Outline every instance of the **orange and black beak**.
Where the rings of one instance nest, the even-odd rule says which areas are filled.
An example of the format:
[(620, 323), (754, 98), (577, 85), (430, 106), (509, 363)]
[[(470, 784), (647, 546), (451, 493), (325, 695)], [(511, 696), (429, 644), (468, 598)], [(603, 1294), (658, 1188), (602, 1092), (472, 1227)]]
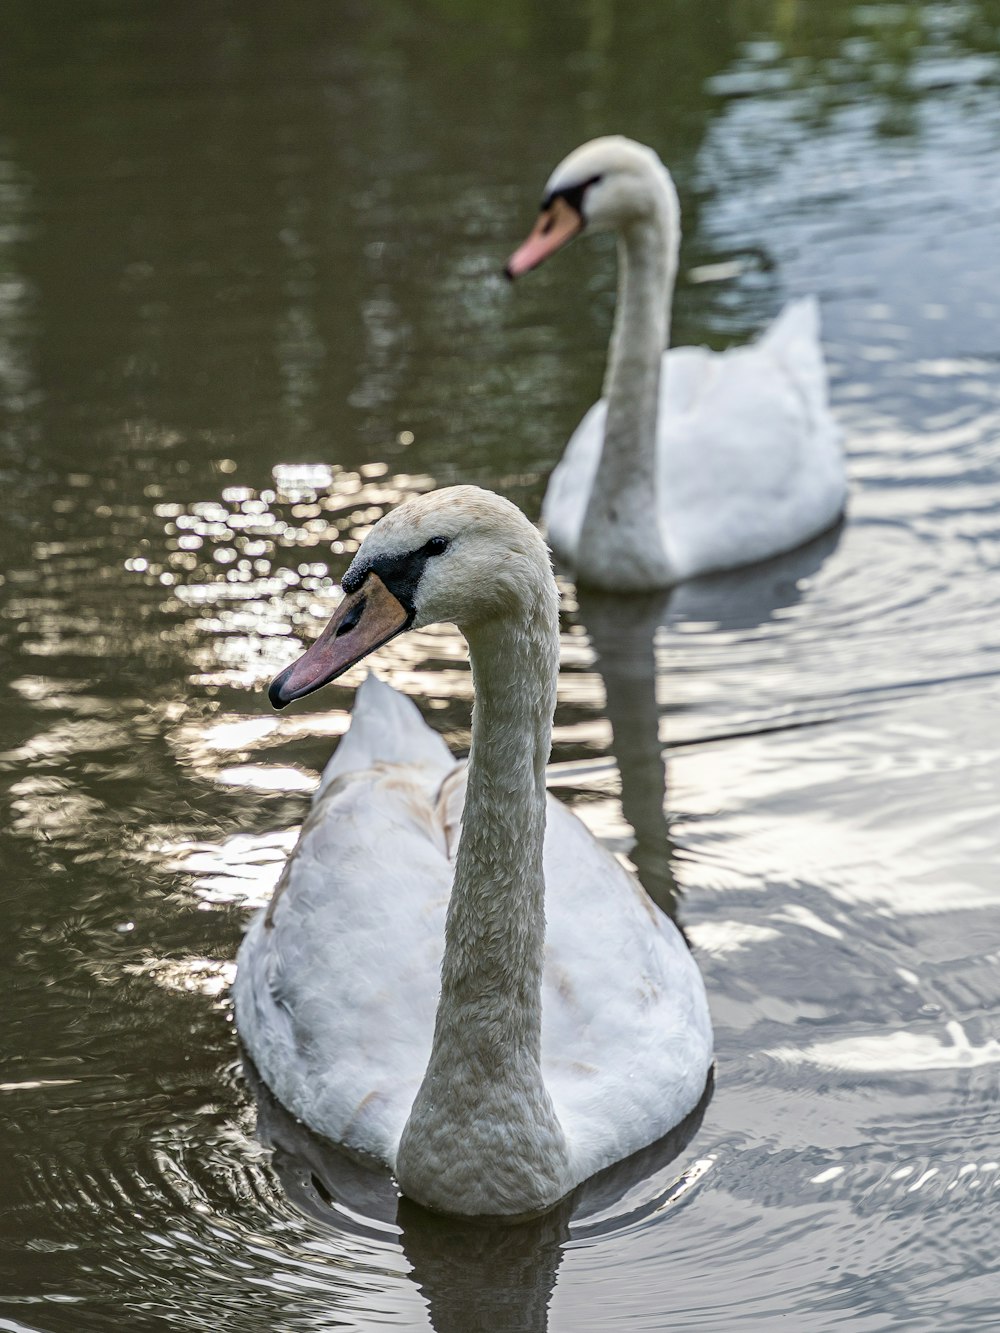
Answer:
[(582, 230), (584, 223), (581, 213), (561, 195), (556, 195), (541, 211), (534, 227), (526, 240), (509, 259), (504, 270), (507, 277), (512, 280), (536, 267), (548, 257), (567, 243)]
[(268, 694), (272, 706), (278, 709), (318, 689), (341, 675), (350, 667), (406, 629), (413, 616), (395, 597), (376, 574), (370, 572), (358, 590), (344, 598), (326, 627), (305, 654), (274, 678), (269, 687)]

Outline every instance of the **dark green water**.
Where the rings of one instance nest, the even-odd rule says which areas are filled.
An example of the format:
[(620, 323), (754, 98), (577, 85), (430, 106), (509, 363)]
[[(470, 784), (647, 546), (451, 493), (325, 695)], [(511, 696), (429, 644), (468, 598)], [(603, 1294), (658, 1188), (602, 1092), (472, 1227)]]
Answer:
[[(1000, 3), (805, 3), (345, 4), (12, 3), (0, 18), (0, 878), (4, 1071), (0, 1075), (0, 1330), (665, 1330), (992, 1329), (998, 1323), (1000, 824)], [(415, 489), (467, 479), (504, 491), (535, 516), (548, 470), (600, 383), (614, 292), (613, 249), (589, 238), (511, 290), (498, 270), (528, 227), (549, 168), (581, 139), (620, 130), (653, 144), (677, 175), (686, 224), (673, 336), (718, 347), (752, 336), (789, 296), (816, 290), (852, 478), (851, 512), (841, 532), (779, 563), (627, 606), (568, 597), (552, 781), (599, 834), (635, 857), (662, 893), (672, 873), (712, 1002), (719, 1057), (714, 1095), (673, 1161), (659, 1159), (530, 1229), (500, 1234), (438, 1222), (347, 1179), (265, 1104), (259, 1109), (241, 1071), (226, 991), (247, 910), (265, 898), (350, 704), (351, 688), (332, 688), (288, 716), (271, 715), (261, 688), (323, 622), (353, 542), (384, 509)], [(377, 661), (458, 748), (468, 739), (469, 679), (461, 641), (444, 629), (398, 640)], [(663, 837), (657, 720), (667, 760), (671, 865)]]

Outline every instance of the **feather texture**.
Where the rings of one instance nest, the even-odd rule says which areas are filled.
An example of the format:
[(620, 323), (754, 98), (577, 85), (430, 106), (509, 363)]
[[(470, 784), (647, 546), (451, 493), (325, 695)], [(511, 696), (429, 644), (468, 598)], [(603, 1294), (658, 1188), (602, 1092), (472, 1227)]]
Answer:
[(840, 435), (829, 408), (818, 304), (812, 296), (789, 303), (756, 343), (718, 353), (700, 347), (666, 349), (680, 233), (679, 208), (671, 176), (652, 150), (620, 137), (607, 137), (577, 148), (553, 173), (546, 191), (572, 195), (576, 180), (588, 182), (579, 204), (588, 228), (614, 230), (619, 237), (619, 292), (603, 397), (586, 413), (552, 474), (543, 503), (542, 516), (553, 551), (586, 584), (618, 591), (663, 588), (697, 575), (759, 561), (802, 544), (834, 524), (844, 509), (847, 489)]
[[(398, 1145), (430, 1056), (449, 901), (466, 787), (467, 765), (455, 762), (411, 702), (371, 674), (359, 690), (350, 730), (335, 753), (280, 883), (272, 927), (260, 912), (252, 922), (240, 950), (235, 993), (240, 1033), (264, 1079), (282, 1102), (317, 1132), (395, 1167)], [(697, 1105), (711, 1062), (711, 1029), (701, 976), (676, 927), (569, 810), (548, 796), (544, 857), (547, 917), (542, 990), (542, 1076), (570, 1149), (572, 1185), (663, 1135)], [(379, 752), (391, 734), (389, 761)]]
[[(426, 1205), (458, 1213), (517, 1214), (549, 1206), (589, 1175), (663, 1136), (696, 1106), (704, 1087), (712, 1056), (711, 1023), (700, 973), (674, 924), (657, 910), (634, 879), (544, 787), (558, 668), (558, 598), (544, 543), (514, 505), (473, 487), (457, 487), (410, 501), (378, 523), (355, 558), (357, 568), (409, 567), (406, 551), (422, 551), (429, 537), (445, 554), (427, 562), (414, 593), (413, 623), (455, 620), (469, 641), (475, 692), (470, 759), (458, 765), (410, 701), (370, 675), (358, 693), (351, 726), (334, 755), (267, 911), (255, 917), (240, 948), (234, 991), (238, 1029), (263, 1079), (283, 1104), (319, 1133), (388, 1164), (405, 1192)], [(339, 643), (338, 670), (366, 653), (363, 600), (354, 619), (316, 642)], [(294, 695), (308, 684), (311, 661), (326, 680), (332, 651), (326, 647), (294, 665)]]

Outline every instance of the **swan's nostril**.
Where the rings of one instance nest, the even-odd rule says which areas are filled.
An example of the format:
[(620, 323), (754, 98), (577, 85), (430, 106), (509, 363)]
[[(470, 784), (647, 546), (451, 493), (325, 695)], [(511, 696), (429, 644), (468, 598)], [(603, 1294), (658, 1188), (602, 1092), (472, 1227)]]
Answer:
[(362, 616), (366, 606), (367, 598), (361, 598), (348, 612), (337, 627), (335, 637), (339, 637), (355, 628)]

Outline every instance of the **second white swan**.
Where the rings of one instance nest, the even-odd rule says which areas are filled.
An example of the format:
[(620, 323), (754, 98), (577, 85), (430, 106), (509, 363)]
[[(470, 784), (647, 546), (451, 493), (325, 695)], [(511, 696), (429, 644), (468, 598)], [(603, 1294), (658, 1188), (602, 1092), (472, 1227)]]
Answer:
[(469, 641), (476, 692), (469, 764), (457, 764), (408, 699), (370, 676), (358, 693), (352, 724), (333, 757), (269, 908), (254, 919), (239, 951), (234, 1000), (239, 1033), (264, 1080), (284, 1105), (319, 1133), (388, 1164), (405, 1193), (426, 1205), (457, 1214), (518, 1214), (546, 1208), (591, 1174), (665, 1135), (697, 1105), (713, 1058), (710, 1020), (701, 976), (675, 925), (655, 908), (638, 884), (545, 787), (559, 655), (557, 592), (543, 541), (514, 504), (474, 487), (455, 487), (410, 500), (381, 520), (366, 538), (343, 580), (346, 597), (318, 641), (271, 684), (271, 699), (279, 707), (310, 693), (407, 628), (453, 620)]
[(653, 150), (619, 135), (585, 143), (561, 162), (548, 181), (537, 226), (505, 266), (511, 279), (530, 270), (585, 228), (617, 232), (620, 286), (603, 396), (583, 418), (550, 480), (542, 511), (552, 549), (583, 583), (611, 590), (652, 590), (705, 573), (759, 561), (796, 547), (833, 525), (844, 509), (846, 480), (839, 434), (829, 408), (817, 302), (811, 297), (791, 302), (758, 342), (719, 354), (700, 347), (666, 349), (680, 235), (679, 206), (671, 176)]

